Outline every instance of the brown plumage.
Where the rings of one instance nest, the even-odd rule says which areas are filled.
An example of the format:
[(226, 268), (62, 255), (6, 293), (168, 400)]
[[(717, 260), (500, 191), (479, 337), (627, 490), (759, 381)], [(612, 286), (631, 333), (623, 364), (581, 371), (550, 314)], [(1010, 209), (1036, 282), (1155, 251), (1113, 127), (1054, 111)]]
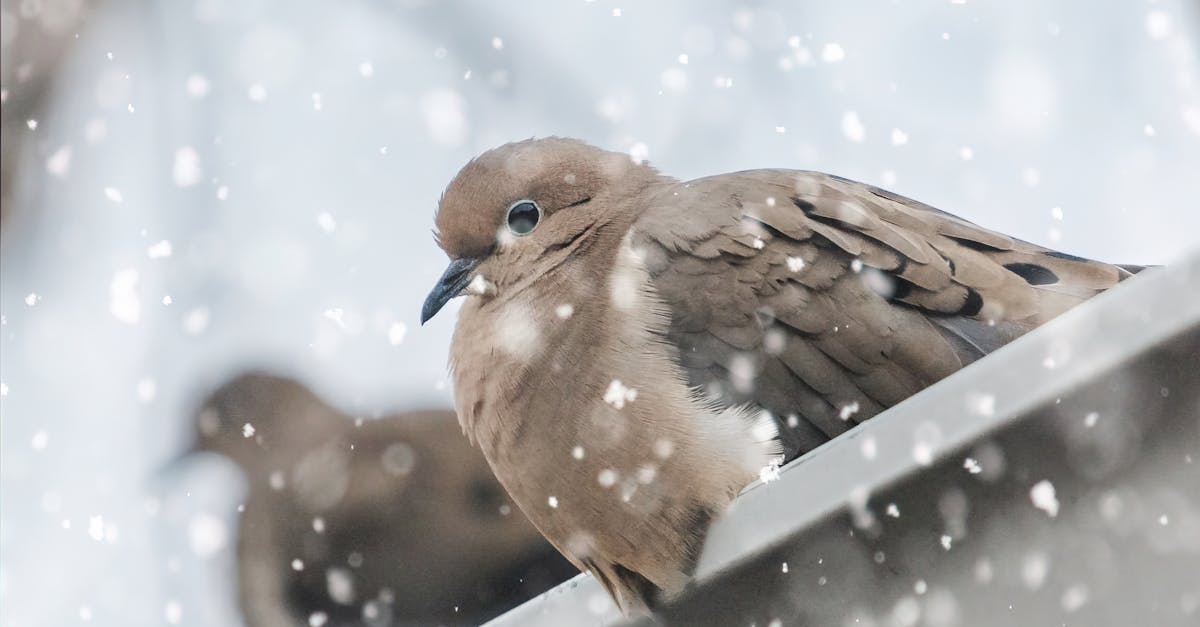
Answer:
[[(204, 402), (198, 416), (196, 449), (225, 455), (239, 466), (248, 482), (244, 505), (238, 518), (237, 589), (246, 627), (290, 627), (307, 624), (314, 613), (326, 615), (330, 625), (370, 624), (461, 625), (481, 623), (568, 575), (569, 568), (517, 512), (507, 513), (507, 500), (480, 455), (462, 440), (450, 411), (423, 411), (359, 420), (338, 412), (297, 381), (263, 374), (245, 374), (221, 386)], [(359, 622), (367, 605), (378, 612), (378, 621)]]
[(500, 481), (539, 530), (575, 564), (598, 578), (626, 612), (672, 596), (684, 585), (708, 524), (763, 467), (812, 449), (1130, 275), (1127, 269), (1058, 253), (989, 230), (887, 191), (825, 174), (788, 170), (754, 170), (680, 182), (621, 155), (569, 139), (551, 138), (503, 145), (473, 160), (450, 182), (437, 211), (438, 240), (453, 263), (424, 306), (423, 321), (460, 293), (472, 294), (462, 308), (451, 349), (457, 411), (464, 430), (481, 448)]

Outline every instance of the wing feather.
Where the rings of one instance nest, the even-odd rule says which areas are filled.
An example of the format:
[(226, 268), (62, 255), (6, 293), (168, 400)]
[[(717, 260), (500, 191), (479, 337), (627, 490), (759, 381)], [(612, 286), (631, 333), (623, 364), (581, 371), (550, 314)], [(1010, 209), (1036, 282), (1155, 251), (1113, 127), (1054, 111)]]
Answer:
[[(885, 190), (820, 173), (782, 170), (757, 170), (706, 178), (672, 186), (653, 198), (634, 227), (635, 244), (645, 252), (654, 287), (672, 311), (671, 337), (690, 383), (718, 395), (723, 403), (755, 402), (776, 415), (790, 456), (805, 452), (983, 356), (1082, 301), (1131, 275), (1125, 268), (1062, 254), (979, 227), (965, 220)], [(750, 362), (757, 376), (748, 388), (733, 371)]]

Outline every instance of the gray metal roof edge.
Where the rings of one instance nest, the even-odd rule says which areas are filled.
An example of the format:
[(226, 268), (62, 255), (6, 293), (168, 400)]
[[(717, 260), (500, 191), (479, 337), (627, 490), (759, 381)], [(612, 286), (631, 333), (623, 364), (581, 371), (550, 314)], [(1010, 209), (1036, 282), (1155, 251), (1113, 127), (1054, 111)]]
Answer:
[[(810, 524), (845, 506), (854, 495), (861, 496), (919, 470), (966, 444), (1018, 418), (1158, 344), (1200, 324), (1200, 248), (1167, 267), (1149, 269), (1063, 315), (786, 466), (776, 481), (751, 483), (711, 529), (696, 570), (696, 580), (705, 581), (784, 542)], [(583, 573), (487, 623), (494, 627), (549, 625), (606, 625), (620, 623), (621, 617), (598, 583)]]

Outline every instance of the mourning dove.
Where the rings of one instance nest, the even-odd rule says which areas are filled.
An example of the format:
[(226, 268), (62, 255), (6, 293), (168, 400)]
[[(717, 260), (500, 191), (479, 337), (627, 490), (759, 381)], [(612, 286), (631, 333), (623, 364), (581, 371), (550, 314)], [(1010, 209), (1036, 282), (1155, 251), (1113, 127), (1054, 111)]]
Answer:
[(480, 455), (461, 436), (450, 411), (415, 411), (359, 421), (336, 411), (295, 380), (250, 373), (221, 386), (203, 404), (198, 414), (196, 449), (229, 456), (245, 473), (248, 489), (238, 522), (237, 579), (242, 614), (247, 627), (291, 627), (296, 625), (479, 624), (568, 576), (571, 569), (511, 505)]
[(685, 586), (709, 524), (759, 472), (813, 449), (1137, 271), (1063, 254), (1000, 234), (882, 189), (823, 173), (788, 170), (752, 170), (680, 182), (626, 156), (563, 137), (504, 144), (469, 162), (447, 187), (438, 207), (436, 238), (452, 262), (424, 304), (422, 323), (459, 294), (470, 294), (459, 313), (450, 351), (456, 409), (463, 431), (481, 448), (494, 473), (535, 526), (572, 562), (598, 579), (625, 612), (638, 612), (674, 597)]

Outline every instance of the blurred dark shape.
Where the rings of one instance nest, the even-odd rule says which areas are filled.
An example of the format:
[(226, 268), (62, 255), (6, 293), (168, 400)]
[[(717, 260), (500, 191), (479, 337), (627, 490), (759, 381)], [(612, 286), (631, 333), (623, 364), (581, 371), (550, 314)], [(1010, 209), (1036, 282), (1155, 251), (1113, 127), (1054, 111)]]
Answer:
[(272, 627), (297, 624), (354, 625), (470, 624), (487, 620), (575, 574), (575, 569), (552, 549), (509, 500), (478, 451), (469, 445), (451, 411), (421, 411), (375, 419), (353, 419), (335, 411), (294, 380), (251, 373), (222, 386), (204, 403), (198, 417), (199, 449), (225, 454), (244, 470), (249, 484), (239, 529), (238, 556), (240, 602), (248, 627)]
[(3, 86), (3, 105), (0, 109), (0, 221), (7, 225), (14, 214), (14, 184), (21, 153), (30, 149), (44, 157), (56, 148), (36, 139), (35, 130), (61, 63), (70, 49), (78, 28), (92, 7), (81, 0), (58, 0), (43, 2), (4, 0), (0, 6), (0, 82)]

